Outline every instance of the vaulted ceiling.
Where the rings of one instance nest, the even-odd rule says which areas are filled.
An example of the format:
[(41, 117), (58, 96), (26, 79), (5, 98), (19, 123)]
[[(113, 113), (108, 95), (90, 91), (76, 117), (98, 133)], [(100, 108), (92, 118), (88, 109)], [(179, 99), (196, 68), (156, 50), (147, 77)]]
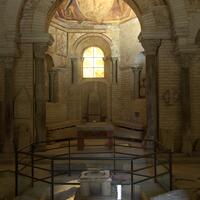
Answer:
[(120, 23), (131, 19), (136, 17), (135, 13), (132, 10), (123, 0), (73, 0), (69, 7), (68, 4), (68, 0), (65, 0), (58, 8), (55, 14), (54, 18), (64, 21), (69, 21), (71, 20), (79, 22), (88, 21), (96, 23)]

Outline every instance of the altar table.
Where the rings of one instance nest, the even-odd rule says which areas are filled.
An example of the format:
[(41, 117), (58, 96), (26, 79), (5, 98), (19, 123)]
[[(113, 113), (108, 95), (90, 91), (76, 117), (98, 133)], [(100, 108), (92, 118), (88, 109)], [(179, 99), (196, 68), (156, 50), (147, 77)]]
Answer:
[(108, 143), (107, 144), (109, 149), (112, 149), (112, 139), (114, 127), (113, 125), (108, 123), (102, 122), (89, 122), (91, 123), (87, 123), (81, 124), (76, 126), (77, 130), (78, 144), (78, 150), (83, 150), (84, 148), (84, 139), (89, 138), (106, 138), (108, 139)]

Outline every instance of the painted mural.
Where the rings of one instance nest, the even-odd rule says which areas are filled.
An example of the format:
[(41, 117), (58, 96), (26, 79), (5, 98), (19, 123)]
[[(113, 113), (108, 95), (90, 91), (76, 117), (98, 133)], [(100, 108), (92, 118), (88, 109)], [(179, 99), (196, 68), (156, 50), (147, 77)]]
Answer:
[(88, 1), (82, 0), (73, 0), (69, 7), (68, 6), (67, 1), (64, 1), (58, 9), (55, 15), (56, 20), (57, 19), (66, 21), (67, 20), (72, 20), (80, 22), (81, 21), (89, 21), (97, 23), (108, 23), (121, 22), (126, 21), (135, 17), (136, 17), (133, 11), (132, 10), (124, 1), (120, 0), (86, 0)]
[(68, 51), (67, 53), (68, 39), (67, 32), (60, 30), (52, 26), (49, 27), (49, 32), (52, 36), (54, 40), (53, 45), (49, 47), (49, 51), (52, 52), (56, 52), (57, 55), (63, 56), (67, 56)]

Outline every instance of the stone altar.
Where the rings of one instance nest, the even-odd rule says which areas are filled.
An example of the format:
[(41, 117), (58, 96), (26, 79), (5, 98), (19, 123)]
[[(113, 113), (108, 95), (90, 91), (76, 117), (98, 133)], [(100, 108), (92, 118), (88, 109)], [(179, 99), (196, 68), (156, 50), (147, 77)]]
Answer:
[(93, 122), (91, 123), (86, 123), (78, 125), (77, 125), (76, 129), (77, 127), (78, 145), (78, 150), (83, 150), (84, 148), (84, 139), (87, 138), (106, 138), (108, 139), (108, 143), (107, 144), (109, 149), (112, 149), (112, 137), (114, 129), (114, 126), (111, 124), (103, 122)]

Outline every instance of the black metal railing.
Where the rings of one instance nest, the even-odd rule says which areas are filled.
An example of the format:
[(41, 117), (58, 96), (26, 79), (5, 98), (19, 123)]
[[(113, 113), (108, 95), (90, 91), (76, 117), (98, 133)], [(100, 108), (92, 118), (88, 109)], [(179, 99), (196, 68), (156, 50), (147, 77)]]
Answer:
[[(148, 140), (142, 141), (145, 142), (151, 143), (150, 147), (145, 147), (136, 144), (134, 139), (122, 137), (112, 136), (112, 150), (106, 151), (98, 151), (96, 148), (104, 145), (87, 145), (85, 146), (94, 148), (92, 152), (80, 151), (76, 151), (78, 138), (76, 137), (56, 140), (53, 140), (46, 142), (35, 143), (21, 149), (16, 149), (15, 154), (16, 161), (15, 164), (15, 183), (16, 187), (15, 192), (17, 197), (19, 194), (19, 176), (26, 177), (31, 180), (31, 187), (34, 187), (34, 183), (38, 181), (49, 184), (51, 189), (50, 199), (54, 200), (54, 190), (56, 185), (78, 185), (81, 183), (73, 182), (67, 182), (56, 181), (56, 177), (67, 174), (70, 176), (81, 172), (88, 169), (73, 169), (72, 164), (75, 161), (110, 161), (112, 164), (112, 169), (109, 170), (114, 174), (126, 173), (130, 175), (131, 193), (131, 200), (134, 200), (134, 185), (153, 179), (157, 183), (163, 186), (163, 185), (159, 178), (165, 175), (169, 175), (168, 186), (167, 190), (172, 190), (172, 152), (166, 149), (163, 145), (156, 141)], [(125, 161), (129, 163), (130, 168), (127, 170), (118, 168), (116, 163), (120, 161)], [(64, 170), (56, 169), (54, 165), (58, 162), (67, 161), (67, 169)], [(143, 159), (147, 160), (146, 166), (138, 166), (138, 160)], [(49, 151), (53, 151), (56, 149), (62, 149), (68, 152), (65, 153), (49, 153)], [(51, 143), (56, 144), (62, 143), (62, 146), (58, 147), (48, 147)], [(41, 173), (37, 174), (35, 170), (43, 171), (47, 175), (42, 177)], [(41, 147), (45, 147), (45, 152), (40, 152)], [(145, 170), (153, 171), (148, 175)], [(101, 139), (96, 138), (95, 141), (99, 141)], [(46, 167), (40, 164), (43, 163)]]

